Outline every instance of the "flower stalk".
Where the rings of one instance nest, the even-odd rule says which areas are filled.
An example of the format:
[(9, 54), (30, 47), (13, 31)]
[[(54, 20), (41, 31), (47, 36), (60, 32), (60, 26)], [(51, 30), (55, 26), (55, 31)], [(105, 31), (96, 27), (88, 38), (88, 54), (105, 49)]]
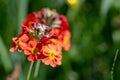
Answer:
[(39, 71), (41, 61), (39, 60), (38, 60), (35, 67), (34, 78), (37, 78)]
[(114, 80), (113, 75), (113, 73), (115, 65), (117, 58), (119, 51), (117, 48), (116, 53), (114, 59), (114, 61), (112, 65), (111, 74), (111, 80)]
[(31, 62), (30, 65), (29, 70), (27, 75), (27, 79), (25, 80), (30, 80), (30, 77), (32, 69), (34, 62)]

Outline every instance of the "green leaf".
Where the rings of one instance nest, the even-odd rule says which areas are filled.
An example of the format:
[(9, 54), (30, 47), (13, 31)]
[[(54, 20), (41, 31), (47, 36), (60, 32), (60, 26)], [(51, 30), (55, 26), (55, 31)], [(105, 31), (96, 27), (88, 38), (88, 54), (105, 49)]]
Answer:
[(17, 4), (18, 4), (18, 28), (19, 26), (18, 31), (19, 33), (21, 29), (21, 25), (23, 21), (23, 19), (25, 19), (27, 12), (28, 8), (27, 10), (28, 6), (28, 0), (19, 0)]
[(101, 12), (100, 10), (101, 15), (104, 15), (102, 16), (106, 15), (111, 6), (114, 1), (115, 0), (102, 0), (101, 7)]
[(120, 8), (120, 0), (114, 0), (113, 5), (114, 7), (119, 8)]
[(13, 66), (12, 65), (11, 61), (6, 48), (2, 40), (1, 35), (0, 37), (0, 54), (3, 65), (6, 71), (7, 72), (11, 71)]

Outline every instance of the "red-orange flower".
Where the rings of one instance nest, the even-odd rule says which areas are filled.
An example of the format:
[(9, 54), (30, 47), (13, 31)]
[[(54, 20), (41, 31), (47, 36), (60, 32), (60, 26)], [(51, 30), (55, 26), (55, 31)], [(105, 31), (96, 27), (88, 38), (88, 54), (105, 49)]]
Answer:
[(53, 44), (49, 44), (47, 45), (42, 48), (43, 52), (43, 54), (45, 57), (46, 58), (42, 59), (42, 62), (46, 64), (47, 65), (51, 65), (52, 67), (56, 67), (57, 65), (61, 65), (62, 56), (61, 49), (59, 49), (59, 46)]
[(28, 38), (27, 34), (23, 34), (23, 35), (17, 38), (18, 37), (15, 37), (12, 39), (13, 43), (12, 48), (10, 48), (10, 52), (14, 52), (17, 48), (20, 53), (26, 46), (26, 42), (29, 40), (29, 36)]
[(71, 33), (70, 35), (69, 25), (66, 16), (62, 15), (59, 15), (55, 10), (51, 10), (47, 8), (43, 8), (41, 11), (35, 12), (32, 13), (28, 15), (27, 19), (25, 19), (22, 25), (22, 29), (18, 37), (13, 38), (13, 45), (11, 49), (10, 47), (10, 51), (13, 52), (14, 52), (17, 48), (19, 52), (24, 51), (24, 54), (27, 55), (27, 59), (32, 62), (37, 61), (35, 60), (40, 60), (47, 65), (52, 65), (50, 66), (54, 67), (58, 65), (61, 65), (62, 55), (62, 48), (67, 51), (70, 49), (70, 41)]
[(70, 48), (70, 40), (71, 34), (69, 30), (62, 31), (62, 32), (58, 29), (51, 29), (53, 30), (49, 33), (54, 37), (50, 39), (53, 43), (61, 44), (61, 45), (64, 49), (64, 50), (68, 51)]
[(67, 29), (65, 32), (64, 30), (62, 37), (63, 37), (62, 40), (62, 45), (64, 49), (64, 50), (68, 51), (70, 48), (70, 39), (71, 35), (69, 31)]
[(28, 44), (24, 50), (24, 53), (29, 56), (27, 58), (28, 60), (33, 62), (37, 60), (37, 56), (41, 54), (40, 52), (41, 48), (41, 46), (36, 39), (32, 39), (34, 40), (30, 40), (28, 43)]

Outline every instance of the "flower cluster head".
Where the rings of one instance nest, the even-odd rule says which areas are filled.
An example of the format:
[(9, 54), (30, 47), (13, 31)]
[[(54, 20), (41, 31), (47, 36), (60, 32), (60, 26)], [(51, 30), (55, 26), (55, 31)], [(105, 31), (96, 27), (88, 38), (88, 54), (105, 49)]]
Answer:
[(12, 47), (10, 48), (10, 52), (14, 52), (14, 51), (18, 50), (18, 52), (22, 52), (23, 51), (29, 61), (33, 62), (37, 60), (41, 60), (44, 64), (48, 65), (52, 65), (50, 66), (55, 67), (57, 65), (61, 65), (62, 55), (62, 48), (67, 51), (70, 49), (70, 37), (71, 35), (69, 30), (69, 26), (67, 20), (67, 18), (63, 15), (59, 15), (55, 10), (51, 10), (47, 8), (45, 8), (40, 11), (36, 12), (34, 12), (28, 15), (27, 19), (25, 19), (22, 25), (22, 29), (18, 37), (15, 37), (12, 39), (13, 43)]

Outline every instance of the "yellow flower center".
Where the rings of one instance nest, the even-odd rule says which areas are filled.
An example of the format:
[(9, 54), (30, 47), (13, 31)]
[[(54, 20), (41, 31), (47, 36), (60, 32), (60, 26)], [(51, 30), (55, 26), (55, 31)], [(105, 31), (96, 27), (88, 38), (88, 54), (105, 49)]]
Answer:
[(50, 40), (54, 43), (56, 43), (57, 40), (56, 39), (52, 39)]
[(19, 39), (16, 43), (16, 45), (18, 48), (21, 42)]
[(35, 47), (33, 47), (31, 52), (33, 53), (31, 54), (36, 54), (38, 51), (39, 50)]
[(55, 59), (55, 54), (57, 53), (53, 50), (51, 50), (48, 55), (50, 59), (51, 60)]

